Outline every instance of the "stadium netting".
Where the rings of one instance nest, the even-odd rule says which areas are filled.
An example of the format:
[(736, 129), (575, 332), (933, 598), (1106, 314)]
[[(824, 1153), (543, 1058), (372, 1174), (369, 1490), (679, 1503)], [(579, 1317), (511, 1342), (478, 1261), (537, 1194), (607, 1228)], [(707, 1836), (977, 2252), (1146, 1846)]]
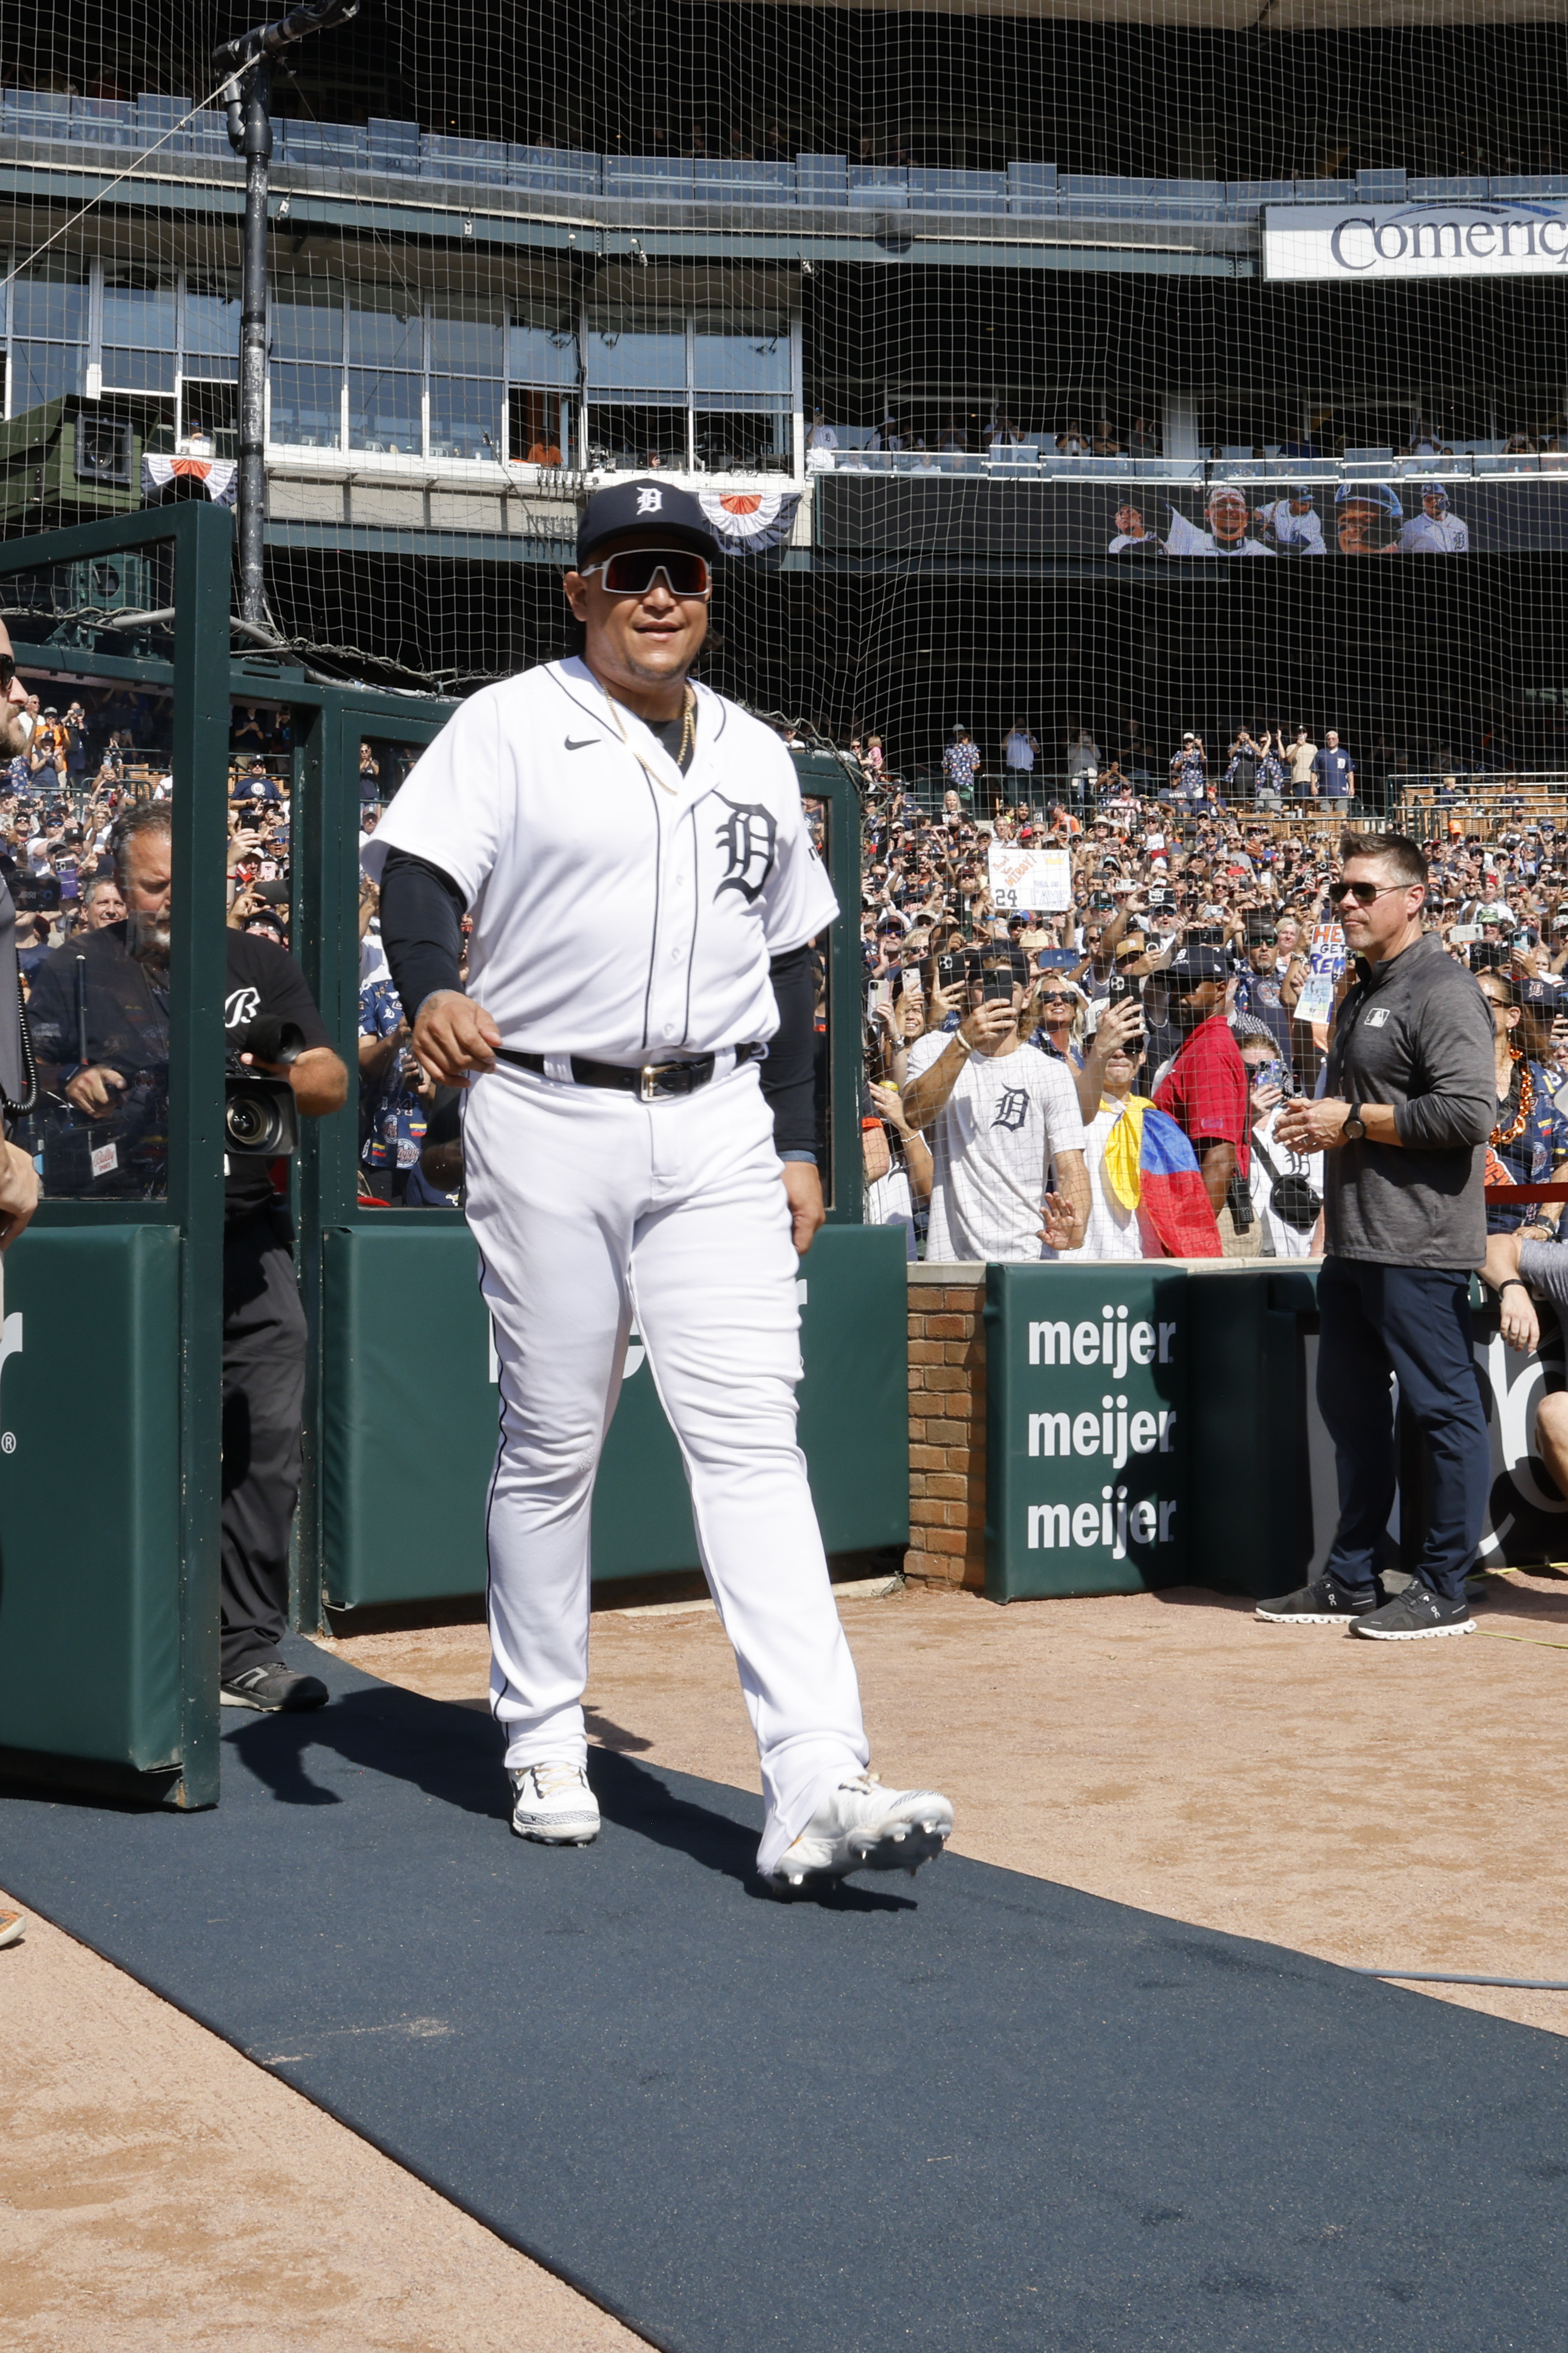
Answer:
[[(1237, 729), (1338, 728), (1368, 772), (1568, 770), (1568, 717), (1556, 649), (1568, 529), (1568, 396), (1560, 271), (1520, 267), (1510, 237), (1567, 242), (1562, 22), (1415, 0), (1371, 28), (1350, 5), (1074, 7), (1023, 13), (595, 0), (575, 10), (367, 0), (357, 17), (295, 45), (275, 75), (268, 427), (267, 608), (279, 647), (331, 674), (463, 693), (566, 642), (559, 584), (581, 499), (609, 472), (660, 470), (707, 495), (730, 537), (704, 670), (726, 691), (841, 741), (879, 733), (891, 771), (933, 778), (955, 723), (971, 730), (991, 771), (1015, 722), (1039, 739), (1041, 782), (1064, 774), (1079, 737), (1156, 776), (1189, 726), (1217, 761)], [(0, 32), (0, 329), (6, 350), (0, 506), (9, 533), (185, 495), (226, 495), (234, 462), (243, 165), (229, 149), (213, 49), (262, 12), (32, 4)], [(1284, 241), (1340, 222), (1342, 269), (1296, 276)], [(1401, 237), (1424, 269), (1382, 275)]]

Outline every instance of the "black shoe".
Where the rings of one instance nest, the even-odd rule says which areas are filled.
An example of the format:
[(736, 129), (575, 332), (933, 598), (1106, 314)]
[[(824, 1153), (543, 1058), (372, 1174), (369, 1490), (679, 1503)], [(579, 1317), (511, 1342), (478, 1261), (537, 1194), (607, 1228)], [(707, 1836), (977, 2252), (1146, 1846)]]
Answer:
[(1344, 1625), (1363, 1619), (1378, 1609), (1380, 1598), (1375, 1588), (1368, 1588), (1364, 1594), (1350, 1595), (1327, 1574), (1300, 1589), (1258, 1604), (1254, 1615), (1268, 1622), (1293, 1625)]
[(1374, 1640), (1406, 1641), (1470, 1633), (1476, 1627), (1466, 1600), (1448, 1601), (1418, 1580), (1378, 1609), (1360, 1619), (1352, 1631)]
[(220, 1683), (220, 1703), (226, 1706), (243, 1706), (264, 1712), (305, 1712), (326, 1704), (329, 1695), (326, 1686), (316, 1677), (293, 1672), (279, 1658), (258, 1663)]

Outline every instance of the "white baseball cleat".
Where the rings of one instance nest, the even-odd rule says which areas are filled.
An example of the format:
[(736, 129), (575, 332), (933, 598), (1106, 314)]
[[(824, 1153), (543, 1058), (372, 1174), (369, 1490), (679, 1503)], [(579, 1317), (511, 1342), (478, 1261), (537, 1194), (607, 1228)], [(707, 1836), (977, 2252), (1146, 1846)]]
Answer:
[(584, 1846), (597, 1839), (601, 1825), (600, 1809), (588, 1783), (585, 1768), (574, 1759), (543, 1759), (508, 1772), (515, 1795), (510, 1826), (516, 1834), (535, 1841), (552, 1844)]
[(786, 1894), (816, 1879), (840, 1878), (862, 1870), (903, 1870), (912, 1875), (921, 1863), (940, 1854), (952, 1829), (952, 1806), (945, 1797), (928, 1789), (886, 1790), (872, 1773), (846, 1778), (828, 1793), (805, 1829), (775, 1866), (770, 1879), (774, 1888)]

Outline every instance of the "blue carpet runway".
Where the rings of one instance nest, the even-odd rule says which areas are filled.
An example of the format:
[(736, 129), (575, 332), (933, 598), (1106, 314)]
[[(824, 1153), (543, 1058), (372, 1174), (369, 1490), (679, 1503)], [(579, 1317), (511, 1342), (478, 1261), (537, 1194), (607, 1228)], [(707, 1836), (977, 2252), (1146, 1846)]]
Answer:
[(482, 1714), (412, 1696), (309, 1651), (334, 1702), (313, 1717), (227, 1717), (223, 1806), (193, 1818), (10, 1795), (0, 1800), (0, 1883), (265, 2065), (656, 2343), (677, 2353), (1558, 2353), (1568, 2337), (1568, 2042), (1377, 1984), (1291, 1952), (1227, 1937), (950, 1855), (919, 1875), (851, 1883), (833, 1903), (778, 1906), (747, 1886), (761, 1801), (607, 1753), (592, 1764), (607, 1823), (595, 1849), (551, 1852), (510, 1837), (497, 1732)]

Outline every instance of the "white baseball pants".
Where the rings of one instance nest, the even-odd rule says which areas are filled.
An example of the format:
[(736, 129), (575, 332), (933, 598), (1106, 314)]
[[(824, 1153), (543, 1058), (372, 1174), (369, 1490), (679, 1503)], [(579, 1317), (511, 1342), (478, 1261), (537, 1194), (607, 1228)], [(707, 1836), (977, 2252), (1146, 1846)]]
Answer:
[(702, 1567), (735, 1656), (758, 1746), (767, 1812), (757, 1863), (771, 1872), (834, 1780), (868, 1764), (856, 1673), (834, 1602), (795, 1426), (800, 1359), (790, 1214), (755, 1064), (745, 1064), (689, 1095), (644, 1105), (633, 1095), (583, 1087), (505, 1066), (471, 1082), (464, 1113), (467, 1215), (479, 1244), (500, 1365), (502, 1433), (488, 1511), (493, 1712), (507, 1731), (509, 1767), (552, 1757), (587, 1757), (581, 1699), (587, 1675), (591, 1495), (634, 1321), (686, 1467)]

